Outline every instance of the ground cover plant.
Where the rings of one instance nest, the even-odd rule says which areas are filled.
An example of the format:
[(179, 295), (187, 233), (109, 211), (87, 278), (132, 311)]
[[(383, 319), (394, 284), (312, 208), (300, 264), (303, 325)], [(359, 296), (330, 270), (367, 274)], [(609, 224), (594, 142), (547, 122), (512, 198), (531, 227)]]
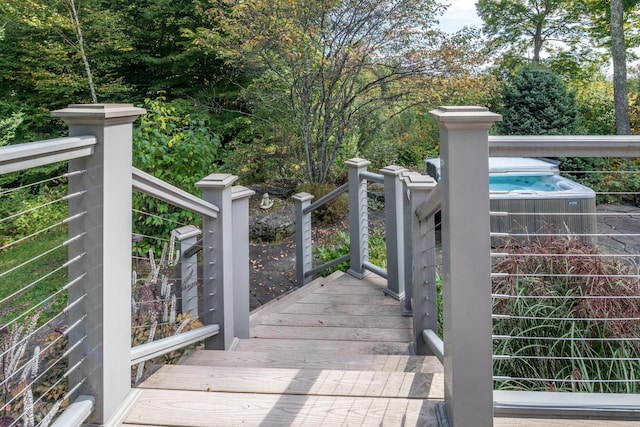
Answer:
[(500, 250), (509, 253), (494, 265), (493, 272), (507, 274), (493, 279), (493, 293), (497, 295), (509, 295), (510, 298), (494, 298), (493, 313), (505, 317), (494, 319), (493, 335), (511, 337), (511, 339), (494, 339), (494, 354), (511, 356), (494, 362), (494, 375), (513, 379), (496, 381), (495, 388), (546, 391), (570, 391), (616, 393), (637, 393), (640, 389), (637, 381), (640, 377), (640, 344), (635, 340), (640, 334), (640, 281), (634, 266), (602, 253), (595, 247), (586, 245), (575, 238), (549, 238), (542, 240), (530, 240), (523, 243), (512, 242)]

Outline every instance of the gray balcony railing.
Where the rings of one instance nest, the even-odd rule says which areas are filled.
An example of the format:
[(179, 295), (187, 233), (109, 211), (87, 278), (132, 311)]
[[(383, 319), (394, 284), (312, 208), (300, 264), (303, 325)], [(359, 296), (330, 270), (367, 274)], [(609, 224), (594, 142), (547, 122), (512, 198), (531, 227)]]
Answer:
[[(227, 349), (233, 346), (237, 337), (248, 337), (249, 294), (248, 289), (248, 197), (253, 193), (241, 187), (231, 187), (236, 177), (226, 174), (211, 174), (196, 184), (203, 190), (202, 200), (131, 167), (132, 123), (146, 111), (127, 105), (75, 105), (52, 113), (69, 125), (69, 138), (0, 147), (0, 175), (68, 160), (68, 196), (62, 199), (68, 206), (68, 217), (61, 222), (69, 236), (61, 245), (68, 248), (68, 261), (61, 267), (67, 270), (68, 282), (59, 292), (66, 292), (67, 307), (52, 316), (66, 326), (63, 335), (69, 342), (66, 350), (57, 357), (67, 364), (59, 379), (68, 378), (67, 393), (61, 398), (71, 403), (54, 425), (68, 427), (88, 421), (96, 424), (117, 423), (120, 412), (131, 398), (131, 365), (204, 338), (206, 348)], [(131, 194), (134, 189), (203, 216), (203, 298), (198, 309), (204, 328), (131, 348)], [(11, 356), (23, 372), (28, 369), (31, 358)], [(18, 342), (2, 356), (20, 354), (23, 343)], [(188, 230), (182, 230), (185, 240), (194, 236)], [(37, 284), (20, 285), (24, 290)]]
[[(442, 252), (443, 344), (430, 327), (423, 326), (424, 349), (442, 357), (445, 373), (445, 408), (451, 425), (492, 425), (494, 415), (506, 414), (558, 416), (639, 417), (640, 396), (636, 394), (533, 391), (513, 391), (519, 381), (554, 385), (553, 377), (544, 378), (524, 373), (521, 378), (492, 376), (493, 364), (527, 359), (531, 364), (543, 359), (547, 361), (560, 359), (544, 349), (578, 341), (556, 334), (540, 337), (551, 344), (530, 353), (509, 353), (507, 345), (494, 355), (493, 344), (509, 340), (536, 339), (536, 332), (552, 321), (560, 320), (567, 329), (588, 322), (604, 325), (625, 322), (629, 325), (637, 325), (640, 321), (638, 316), (619, 318), (602, 309), (598, 317), (578, 318), (548, 315), (534, 318), (529, 313), (495, 313), (492, 306), (507, 301), (526, 301), (532, 298), (558, 299), (567, 297), (544, 293), (538, 289), (534, 295), (496, 294), (492, 291), (492, 280), (503, 280), (504, 273), (492, 273), (491, 266), (510, 255), (500, 250), (490, 251), (494, 239), (517, 239), (524, 246), (533, 246), (522, 242), (522, 238), (548, 238), (550, 232), (527, 231), (531, 235), (490, 232), (490, 215), (510, 215), (518, 222), (517, 214), (491, 212), (488, 183), (488, 156), (556, 157), (608, 157), (635, 158), (640, 155), (640, 137), (610, 136), (547, 136), (488, 137), (488, 130), (499, 117), (483, 108), (467, 107), (445, 107), (432, 112), (439, 122), (441, 135), (441, 179), (436, 188), (441, 188)], [(411, 234), (425, 247), (413, 250), (414, 269), (413, 284), (414, 317), (433, 317), (436, 313), (430, 303), (431, 297), (416, 298), (416, 294), (430, 292), (430, 280), (419, 278), (420, 271), (434, 265), (428, 249), (430, 239), (421, 230), (430, 230), (426, 223), (439, 207), (434, 192), (420, 208), (410, 210), (417, 213), (418, 224), (413, 224)], [(637, 271), (618, 273), (592, 274), (606, 280), (630, 282), (630, 292), (624, 295), (589, 295), (571, 295), (577, 305), (585, 301), (599, 302), (610, 299), (638, 304), (640, 291), (634, 284), (640, 279)], [(634, 345), (635, 339), (619, 340), (604, 337), (592, 339), (611, 342), (611, 355), (576, 355), (569, 357), (576, 365), (604, 360), (634, 365), (640, 360), (635, 356), (618, 356), (614, 345)], [(538, 322), (536, 326), (512, 336), (497, 336), (492, 334), (493, 324), (510, 318)], [(569, 232), (579, 245), (597, 245), (601, 238), (617, 237), (595, 233), (590, 227), (584, 234), (560, 230), (565, 239)], [(602, 380), (582, 377), (577, 369), (554, 384), (574, 384), (576, 392)], [(616, 383), (636, 383), (635, 374), (621, 368), (618, 378), (604, 380)], [(570, 269), (556, 276), (570, 277), (585, 284), (596, 277), (588, 273), (577, 274)], [(552, 286), (552, 274), (535, 274), (542, 286)], [(494, 384), (507, 382), (512, 390), (494, 390)], [(603, 260), (611, 256), (593, 249), (594, 259)], [(525, 273), (512, 276), (514, 283), (524, 279)], [(544, 212), (525, 212), (529, 215), (554, 215)], [(622, 257), (637, 260), (638, 253)], [(590, 212), (567, 215), (599, 215)], [(545, 250), (542, 254), (548, 258), (554, 255)], [(527, 255), (513, 256), (510, 262)]]
[[(396, 166), (389, 166), (380, 170), (380, 175), (366, 170), (371, 163), (365, 159), (354, 158), (346, 162), (349, 171), (347, 183), (312, 203), (314, 196), (307, 193), (298, 193), (293, 198), (296, 203), (296, 271), (298, 287), (306, 284), (316, 275), (327, 269), (349, 260), (350, 267), (348, 273), (361, 279), (367, 272), (373, 272), (388, 280), (385, 292), (397, 300), (405, 300), (405, 273), (406, 263), (404, 258), (405, 248), (404, 240), (405, 234), (402, 191), (403, 191), (402, 174), (406, 169)], [(319, 266), (313, 266), (312, 228), (311, 219), (314, 210), (345, 193), (349, 194), (348, 205), (349, 239), (350, 253)], [(369, 180), (384, 185), (384, 210), (385, 214), (384, 225), (386, 233), (387, 270), (373, 264), (369, 261), (369, 220), (368, 185)]]

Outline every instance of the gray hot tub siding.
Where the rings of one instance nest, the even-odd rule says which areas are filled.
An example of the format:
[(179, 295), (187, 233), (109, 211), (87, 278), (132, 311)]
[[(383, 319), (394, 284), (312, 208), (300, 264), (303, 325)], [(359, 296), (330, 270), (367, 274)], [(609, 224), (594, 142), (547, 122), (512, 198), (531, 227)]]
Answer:
[[(491, 158), (490, 163), (490, 174), (494, 176), (506, 174), (524, 176), (551, 176), (556, 191), (514, 191), (506, 192), (490, 191), (490, 209), (492, 213), (504, 212), (504, 215), (491, 215), (491, 232), (516, 234), (521, 236), (504, 237), (492, 236), (492, 246), (501, 246), (511, 238), (521, 241), (527, 240), (531, 234), (557, 234), (577, 237), (586, 244), (594, 244), (596, 240), (596, 201), (595, 192), (589, 188), (559, 175), (557, 167), (548, 159), (502, 158)], [(439, 159), (428, 159), (427, 164), (427, 173), (438, 180), (440, 176)], [(512, 159), (513, 167), (508, 167)]]

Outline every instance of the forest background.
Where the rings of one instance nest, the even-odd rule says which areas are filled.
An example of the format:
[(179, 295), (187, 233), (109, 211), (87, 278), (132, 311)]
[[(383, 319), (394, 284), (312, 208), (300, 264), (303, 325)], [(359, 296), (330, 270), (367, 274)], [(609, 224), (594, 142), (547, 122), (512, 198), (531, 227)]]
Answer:
[[(465, 28), (454, 34), (446, 34), (436, 24), (448, 4), (435, 0), (9, 0), (0, 3), (0, 146), (64, 135), (65, 127), (48, 113), (72, 103), (107, 102), (135, 103), (149, 111), (135, 129), (134, 153), (135, 165), (191, 192), (194, 182), (211, 172), (226, 172), (240, 175), (242, 185), (265, 182), (295, 186), (306, 182), (340, 184), (346, 177), (342, 161), (356, 156), (371, 159), (373, 168), (394, 164), (421, 169), (425, 157), (438, 155), (438, 129), (428, 112), (439, 105), (481, 105), (503, 114), (505, 119), (496, 132), (516, 134), (537, 133), (607, 134), (640, 132), (640, 79), (633, 52), (640, 44), (640, 5), (632, 0), (478, 0), (476, 7), (482, 28)], [(5, 177), (0, 185), (12, 186), (38, 177)]]

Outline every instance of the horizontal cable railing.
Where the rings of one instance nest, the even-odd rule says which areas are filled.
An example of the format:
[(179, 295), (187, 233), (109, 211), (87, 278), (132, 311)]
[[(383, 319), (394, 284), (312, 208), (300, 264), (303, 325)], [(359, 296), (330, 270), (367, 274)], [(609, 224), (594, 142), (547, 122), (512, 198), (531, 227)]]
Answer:
[[(492, 254), (493, 345), (494, 383), (496, 390), (496, 410), (508, 413), (547, 410), (553, 406), (556, 393), (537, 398), (539, 405), (521, 404), (524, 392), (572, 392), (573, 398), (563, 399), (566, 411), (588, 410), (601, 416), (629, 416), (629, 411), (623, 408), (624, 396), (637, 394), (640, 389), (640, 268), (640, 233), (640, 211), (636, 201), (640, 199), (637, 156), (640, 144), (637, 138), (591, 138), (584, 141), (564, 137), (535, 140), (551, 146), (551, 152), (566, 155), (571, 150), (588, 155), (609, 155), (609, 146), (597, 148), (593, 144), (611, 141), (614, 155), (624, 154), (626, 158), (591, 161), (609, 169), (596, 170), (588, 163), (585, 170), (563, 169), (561, 162), (558, 182), (567, 184), (552, 188), (515, 191), (497, 196), (508, 200), (496, 209), (491, 192)], [(613, 393), (621, 396), (617, 407), (610, 398), (610, 407), (602, 408), (594, 402)], [(490, 148), (494, 141), (523, 144), (524, 139), (490, 138)], [(572, 191), (577, 182), (593, 191), (589, 193)], [(528, 153), (523, 147), (517, 152)], [(562, 161), (572, 164), (571, 158)]]
[[(369, 271), (389, 280), (385, 292), (399, 300), (404, 299), (405, 266), (403, 252), (403, 243), (404, 233), (400, 175), (405, 169), (393, 166), (382, 169), (380, 174), (367, 171), (368, 161), (361, 159), (351, 159), (345, 163), (349, 169), (349, 178), (347, 183), (333, 190), (312, 203), (314, 196), (307, 193), (299, 193), (293, 197), (296, 204), (296, 269), (298, 287), (308, 282), (316, 275), (337, 268), (346, 269), (348, 264), (348, 272), (356, 277), (361, 277)], [(315, 212), (342, 197), (348, 191), (348, 212), (349, 232), (339, 230), (336, 236), (318, 243), (318, 247), (314, 249), (314, 235), (312, 224)], [(377, 187), (367, 185), (369, 180), (374, 182)], [(320, 265), (314, 265), (314, 261), (320, 259)]]
[[(67, 226), (82, 220), (84, 212), (68, 215), (67, 205), (86, 197), (86, 191), (67, 191), (68, 178), (81, 176), (87, 172), (82, 169), (63, 173), (59, 171), (67, 168), (66, 162), (50, 164), (61, 159), (81, 157), (92, 154), (96, 138), (66, 138), (56, 140), (0, 148), (2, 186), (0, 208), (0, 308), (0, 411), (3, 415), (3, 425), (12, 426), (35, 425), (48, 427), (57, 414), (74, 400), (78, 384), (70, 388), (68, 379), (82, 365), (83, 359), (69, 366), (68, 355), (86, 341), (79, 332), (85, 321), (85, 317), (69, 323), (69, 309), (82, 304), (85, 297), (82, 293), (70, 301), (69, 292), (78, 288), (85, 277), (85, 273), (68, 274), (68, 269), (79, 264), (84, 256), (84, 251), (68, 258), (68, 245), (83, 241), (85, 232), (68, 233)], [(51, 177), (25, 183), (21, 170), (46, 165)], [(68, 338), (73, 335), (78, 338), (73, 345), (68, 345)]]
[[(196, 247), (196, 239), (203, 233), (195, 225), (202, 226), (202, 214), (209, 222), (215, 222), (220, 211), (218, 207), (134, 168), (133, 173), (133, 189), (143, 194), (134, 194), (134, 205), (141, 207), (133, 210), (133, 242), (132, 315), (131, 336), (132, 340), (131, 364), (136, 369), (131, 381), (135, 384), (142, 379), (148, 366), (146, 362), (152, 360), (154, 365), (175, 361), (180, 354), (173, 352), (216, 335), (220, 332), (220, 324), (203, 325), (202, 319), (206, 319), (203, 303), (199, 304), (198, 289), (202, 290), (203, 277), (198, 275), (198, 252), (193, 248), (202, 249), (202, 239)], [(146, 212), (150, 208), (163, 214)]]

